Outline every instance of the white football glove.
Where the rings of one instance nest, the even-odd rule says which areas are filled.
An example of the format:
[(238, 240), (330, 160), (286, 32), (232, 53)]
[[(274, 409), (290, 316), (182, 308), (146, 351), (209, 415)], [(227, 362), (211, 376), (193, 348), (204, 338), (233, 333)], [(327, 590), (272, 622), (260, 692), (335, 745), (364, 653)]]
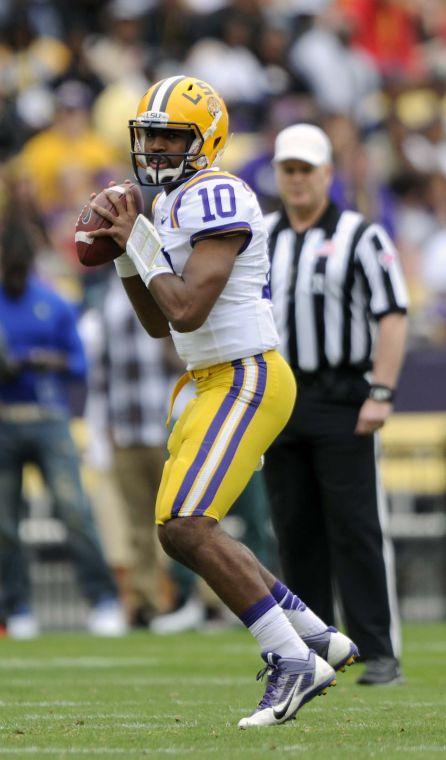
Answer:
[(161, 274), (173, 274), (172, 270), (162, 253), (161, 242), (160, 238), (153, 224), (143, 215), (139, 214), (136, 219), (126, 245), (126, 253), (133, 263), (144, 284), (148, 287), (153, 278)]

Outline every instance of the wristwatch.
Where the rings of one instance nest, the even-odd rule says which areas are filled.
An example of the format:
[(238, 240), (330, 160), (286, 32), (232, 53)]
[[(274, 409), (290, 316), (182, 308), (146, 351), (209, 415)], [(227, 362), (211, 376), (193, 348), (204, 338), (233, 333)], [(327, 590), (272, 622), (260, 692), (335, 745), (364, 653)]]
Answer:
[(393, 389), (388, 386), (381, 384), (371, 384), (369, 392), (369, 398), (374, 400), (378, 402), (387, 403), (392, 403), (394, 399), (395, 393)]

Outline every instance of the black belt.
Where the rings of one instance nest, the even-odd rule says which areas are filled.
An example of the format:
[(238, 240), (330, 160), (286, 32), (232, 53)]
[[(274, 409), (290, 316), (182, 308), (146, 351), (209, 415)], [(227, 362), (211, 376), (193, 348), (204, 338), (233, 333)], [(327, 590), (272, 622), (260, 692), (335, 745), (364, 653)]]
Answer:
[(330, 368), (322, 369), (316, 372), (304, 372), (300, 370), (294, 370), (297, 381), (301, 386), (327, 388), (343, 380), (362, 378), (369, 368), (343, 367), (339, 368)]

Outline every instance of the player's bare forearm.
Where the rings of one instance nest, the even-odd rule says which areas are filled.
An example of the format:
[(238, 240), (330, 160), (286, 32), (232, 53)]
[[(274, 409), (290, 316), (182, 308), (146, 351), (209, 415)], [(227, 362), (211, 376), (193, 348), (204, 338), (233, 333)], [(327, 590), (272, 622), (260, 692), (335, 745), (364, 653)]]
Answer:
[(379, 321), (379, 329), (373, 369), (373, 382), (395, 388), (397, 382), (404, 357), (407, 333), (407, 318), (405, 314), (397, 313), (393, 313), (385, 316)]
[(209, 289), (204, 293), (197, 290), (194, 285), (181, 277), (166, 275), (162, 275), (153, 279), (150, 286), (151, 294), (168, 321), (177, 332), (190, 332), (199, 328), (205, 320), (215, 301)]
[(150, 292), (173, 328), (179, 332), (190, 332), (196, 330), (204, 323), (215, 302), (227, 283), (237, 254), (246, 239), (243, 235), (207, 239), (197, 243), (189, 259), (181, 277), (165, 274), (155, 277), (150, 284)]
[(121, 280), (134, 309), (142, 325), (149, 335), (155, 338), (162, 338), (168, 336), (170, 333), (168, 321), (150, 293), (138, 275), (131, 277), (126, 277)]

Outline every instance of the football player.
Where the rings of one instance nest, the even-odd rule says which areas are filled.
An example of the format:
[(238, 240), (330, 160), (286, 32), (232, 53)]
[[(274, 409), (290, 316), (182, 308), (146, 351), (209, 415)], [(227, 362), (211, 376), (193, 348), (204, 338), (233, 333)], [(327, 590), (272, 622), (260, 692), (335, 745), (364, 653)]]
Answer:
[(195, 381), (196, 394), (175, 425), (168, 441), (168, 457), (155, 506), (161, 544), (169, 555), (200, 574), (257, 639), (268, 676), (265, 694), (253, 714), (240, 720), (239, 727), (277, 725), (292, 718), (300, 707), (335, 682), (335, 671), (353, 660), (359, 652), (349, 638), (327, 626), (291, 591), (262, 566), (247, 548), (230, 537), (218, 526), (260, 463), (263, 455), (289, 418), (297, 395), (293, 373), (277, 351), (278, 337), (273, 319), (268, 283), (267, 235), (257, 199), (246, 183), (217, 167), (228, 133), (228, 116), (224, 102), (210, 84), (190, 77), (174, 76), (153, 84), (141, 100), (136, 118), (130, 121), (131, 153), (134, 170), (140, 184), (162, 188), (154, 203), (154, 226), (142, 215), (137, 216), (130, 191), (121, 201), (109, 191), (116, 215), (92, 203), (93, 208), (112, 225), (93, 233), (94, 237), (111, 236), (125, 251), (114, 264), (142, 324), (153, 337), (171, 336), (189, 372), (180, 380), (172, 399), (188, 379)]

